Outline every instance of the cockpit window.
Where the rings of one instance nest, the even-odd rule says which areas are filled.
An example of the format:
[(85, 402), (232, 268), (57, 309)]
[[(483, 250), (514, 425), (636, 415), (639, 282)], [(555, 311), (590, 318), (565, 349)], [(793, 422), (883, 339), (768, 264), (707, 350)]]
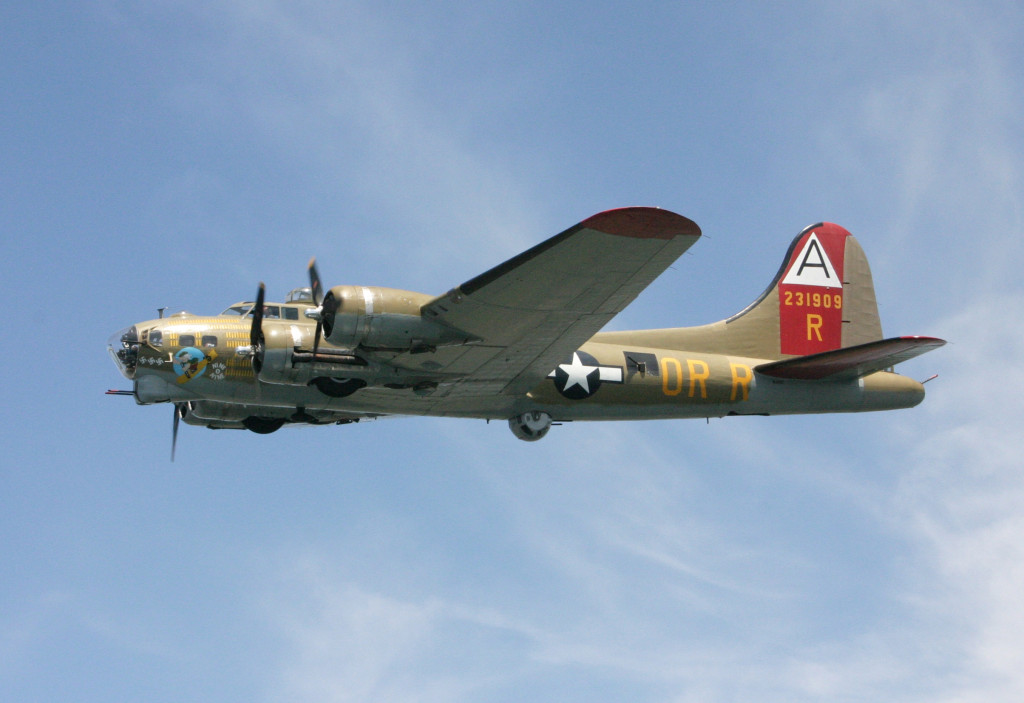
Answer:
[[(245, 303), (233, 306), (223, 311), (220, 315), (231, 316), (239, 316), (252, 317), (252, 313), (253, 303)], [(264, 319), (281, 319), (281, 308), (277, 305), (265, 305), (263, 315)]]
[(162, 331), (158, 329), (154, 329), (149, 332), (148, 337), (148, 341), (150, 345), (157, 347), (162, 346)]
[(282, 309), (285, 319), (290, 320), (299, 320), (298, 309), (294, 307), (283, 307)]
[(178, 340), (178, 345), (182, 347), (186, 347), (195, 346), (195, 334), (180, 334)]
[(307, 302), (312, 303), (313, 301), (312, 289), (308, 287), (299, 288), (291, 290), (286, 299), (286, 303), (301, 302)]
[(216, 335), (202, 335), (202, 347), (212, 348), (217, 346), (218, 341)]

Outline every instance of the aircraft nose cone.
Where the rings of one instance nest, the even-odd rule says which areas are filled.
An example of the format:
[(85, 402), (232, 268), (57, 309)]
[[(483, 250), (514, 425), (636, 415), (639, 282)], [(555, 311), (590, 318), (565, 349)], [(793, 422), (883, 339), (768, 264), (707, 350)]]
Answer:
[(129, 380), (133, 379), (138, 360), (139, 348), (138, 333), (136, 327), (132, 326), (115, 332), (108, 340), (108, 352), (121, 373)]

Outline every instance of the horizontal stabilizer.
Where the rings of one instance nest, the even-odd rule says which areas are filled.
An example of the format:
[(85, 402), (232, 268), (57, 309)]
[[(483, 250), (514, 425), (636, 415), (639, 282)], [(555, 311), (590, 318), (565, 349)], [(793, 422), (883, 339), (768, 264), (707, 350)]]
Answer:
[(777, 378), (807, 380), (846, 380), (858, 378), (880, 371), (944, 345), (946, 341), (931, 337), (909, 336), (881, 340), (821, 353), (808, 355), (764, 364), (754, 368), (758, 373)]

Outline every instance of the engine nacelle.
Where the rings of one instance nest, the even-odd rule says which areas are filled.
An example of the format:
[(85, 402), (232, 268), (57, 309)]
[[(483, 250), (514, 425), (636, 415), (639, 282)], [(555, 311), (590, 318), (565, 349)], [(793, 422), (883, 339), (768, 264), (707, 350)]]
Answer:
[(314, 377), (309, 364), (297, 365), (292, 362), (295, 348), (312, 347), (313, 338), (311, 334), (304, 334), (307, 325), (285, 325), (272, 322), (263, 324), (264, 340), (260, 358), (253, 368), (258, 368), (258, 375), (261, 381), (274, 384), (295, 385), (307, 385)]
[(271, 321), (263, 324), (264, 342), (259, 361), (254, 367), (258, 367), (258, 377), (263, 382), (272, 384), (304, 386), (321, 377), (330, 376), (345, 377), (366, 376), (373, 372), (366, 360), (349, 352), (321, 346), (315, 358), (311, 351), (314, 343), (314, 333), (311, 325), (289, 324), (283, 321)]
[(552, 418), (548, 413), (541, 411), (530, 411), (513, 417), (508, 420), (509, 427), (516, 437), (525, 441), (537, 441), (546, 435), (552, 424)]
[(344, 397), (372, 382), (379, 370), (378, 366), (349, 351), (322, 346), (313, 354), (314, 334), (311, 326), (291, 324), (275, 321), (263, 326), (264, 342), (258, 358), (253, 360), (253, 367), (261, 382), (278, 385), (314, 386), (330, 397)]
[(457, 330), (423, 318), (420, 308), (434, 298), (430, 295), (389, 288), (353, 286), (336, 286), (326, 294), (323, 305), (323, 328), (325, 337), (334, 345), (350, 349), (360, 347), (375, 350), (414, 351), (428, 351), (440, 346), (464, 343), (470, 338)]

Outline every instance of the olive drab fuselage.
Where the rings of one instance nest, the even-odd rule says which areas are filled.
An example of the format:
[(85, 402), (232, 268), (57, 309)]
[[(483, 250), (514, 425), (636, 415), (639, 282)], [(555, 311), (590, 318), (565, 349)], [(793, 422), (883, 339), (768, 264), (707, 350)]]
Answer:
[(109, 350), (122, 373), (134, 383), (131, 393), (139, 404), (172, 403), (179, 418), (190, 424), (268, 432), (286, 424), (341, 424), (387, 415), (427, 415), (506, 420), (521, 439), (540, 439), (553, 422), (685, 418), (881, 410), (911, 407), (924, 399), (922, 384), (891, 371), (890, 366), (941, 345), (943, 341), (920, 337), (882, 338), (869, 268), (857, 241), (839, 226), (823, 223), (806, 229), (793, 242), (774, 281), (755, 303), (727, 320), (705, 326), (605, 333), (598, 330), (700, 236), (695, 224), (675, 214), (647, 208), (603, 212), (439, 297), (380, 287), (336, 286), (324, 295), (314, 263), (310, 263), (311, 287), (292, 291), (284, 303), (264, 302), (262, 284), (256, 301), (237, 303), (216, 317), (179, 313), (139, 323), (112, 336)]

